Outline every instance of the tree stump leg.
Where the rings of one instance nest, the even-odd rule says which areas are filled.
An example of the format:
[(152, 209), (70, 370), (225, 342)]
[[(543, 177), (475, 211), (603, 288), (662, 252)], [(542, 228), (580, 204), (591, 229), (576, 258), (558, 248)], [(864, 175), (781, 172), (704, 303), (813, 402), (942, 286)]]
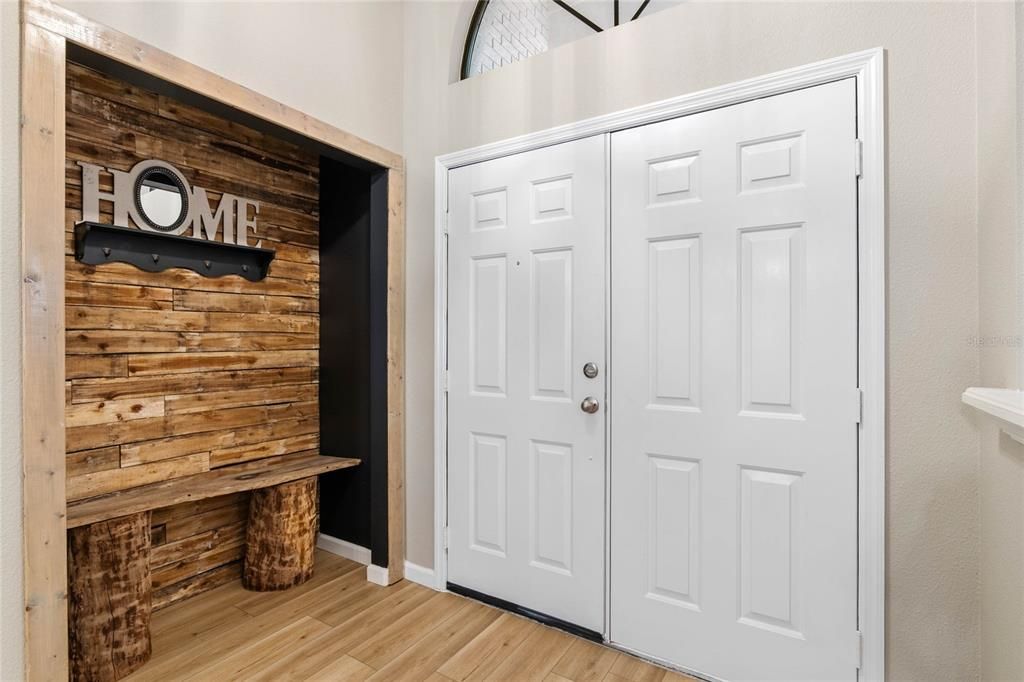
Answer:
[(110, 682), (123, 678), (146, 663), (151, 655), (150, 623), (152, 598), (150, 564), (151, 536), (151, 513), (143, 512), (69, 530), (68, 541), (69, 597), (69, 664), (71, 681)]
[(318, 503), (318, 477), (313, 477), (253, 491), (250, 500), (243, 577), (243, 586), (247, 589), (257, 591), (283, 590), (306, 582), (313, 574), (314, 554), (319, 522)]

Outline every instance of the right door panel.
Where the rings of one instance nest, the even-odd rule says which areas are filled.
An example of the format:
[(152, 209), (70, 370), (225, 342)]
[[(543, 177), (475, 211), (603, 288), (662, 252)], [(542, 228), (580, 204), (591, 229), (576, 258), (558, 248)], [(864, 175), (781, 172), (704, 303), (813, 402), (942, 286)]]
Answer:
[(614, 642), (692, 670), (725, 679), (856, 680), (857, 574), (857, 268), (855, 146), (855, 83), (851, 79), (612, 134), (612, 356), (611, 635)]

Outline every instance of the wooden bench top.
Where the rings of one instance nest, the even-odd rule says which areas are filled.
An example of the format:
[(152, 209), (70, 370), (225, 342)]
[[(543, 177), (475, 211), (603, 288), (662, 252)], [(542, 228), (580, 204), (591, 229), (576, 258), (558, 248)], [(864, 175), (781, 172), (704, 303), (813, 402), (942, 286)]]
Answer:
[(135, 513), (218, 496), (272, 486), (358, 465), (361, 460), (317, 455), (309, 455), (282, 461), (264, 462), (258, 461), (220, 468), (209, 471), (73, 502), (67, 505), (67, 525), (69, 529)]

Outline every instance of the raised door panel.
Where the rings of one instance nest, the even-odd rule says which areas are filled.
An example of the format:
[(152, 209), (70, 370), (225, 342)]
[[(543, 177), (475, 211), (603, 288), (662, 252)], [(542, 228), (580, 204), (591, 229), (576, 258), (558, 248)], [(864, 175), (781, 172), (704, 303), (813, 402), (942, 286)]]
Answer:
[(499, 435), (471, 433), (469, 470), (470, 486), (469, 504), (466, 513), (469, 520), (470, 547), (474, 550), (488, 553), (504, 558), (507, 550), (507, 438)]
[(700, 465), (698, 461), (649, 454), (648, 519), (648, 544), (646, 560), (649, 576), (648, 597), (676, 606), (699, 610), (700, 558)]
[(531, 394), (534, 398), (565, 401), (571, 398), (572, 384), (571, 371), (573, 331), (573, 280), (572, 263), (573, 253), (570, 248), (532, 253), (531, 274), (532, 306), (530, 343), (531, 381)]
[(649, 371), (650, 395), (649, 402), (652, 407), (669, 408), (695, 408), (698, 404), (700, 384), (700, 321), (701, 317), (700, 246), (699, 237), (689, 236), (676, 238), (653, 240), (649, 243), (648, 334), (650, 364)]
[(474, 393), (505, 396), (507, 383), (507, 285), (507, 258), (503, 255), (472, 258), (469, 288), (471, 300), (471, 315), (469, 321), (470, 348), (472, 355), (472, 389)]

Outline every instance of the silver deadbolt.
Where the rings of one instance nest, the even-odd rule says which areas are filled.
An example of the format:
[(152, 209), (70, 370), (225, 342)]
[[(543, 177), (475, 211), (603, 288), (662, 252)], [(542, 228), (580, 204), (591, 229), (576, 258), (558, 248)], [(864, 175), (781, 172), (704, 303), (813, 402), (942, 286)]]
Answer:
[(583, 368), (583, 373), (585, 377), (592, 379), (598, 376), (599, 371), (596, 364), (592, 362), (587, 362)]
[(593, 414), (597, 412), (599, 408), (599, 403), (597, 399), (589, 395), (588, 397), (584, 398), (580, 406), (582, 411), (589, 414)]

